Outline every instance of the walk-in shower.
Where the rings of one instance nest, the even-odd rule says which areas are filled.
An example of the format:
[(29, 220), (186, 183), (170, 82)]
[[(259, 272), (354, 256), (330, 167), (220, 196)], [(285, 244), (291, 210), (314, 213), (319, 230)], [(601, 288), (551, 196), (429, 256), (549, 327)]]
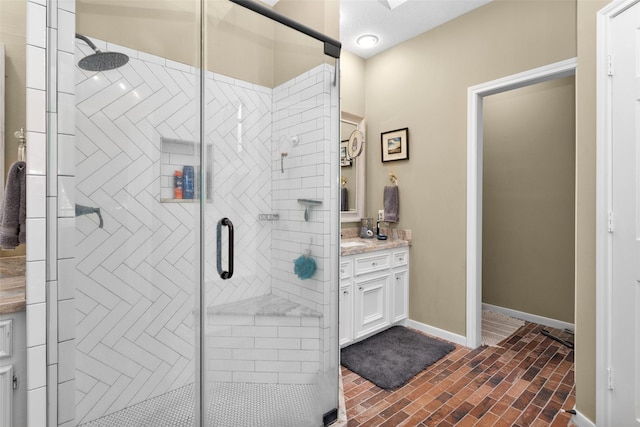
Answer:
[[(75, 220), (75, 258), (67, 264), (73, 266), (75, 324), (62, 351), (60, 376), (74, 385), (73, 425), (96, 427), (119, 426), (325, 426), (336, 420), (339, 388), (338, 303), (339, 204), (338, 200), (339, 88), (336, 65), (341, 44), (286, 17), (286, 13), (318, 19), (295, 2), (283, 1), (272, 10), (251, 1), (175, 2), (105, 2), (92, 1), (77, 8), (76, 23), (79, 35), (75, 47), (75, 132), (71, 154), (75, 156), (74, 204), (85, 208)], [(81, 59), (99, 52), (122, 52), (110, 66), (86, 67)], [(302, 275), (294, 262), (302, 257), (314, 266)]]

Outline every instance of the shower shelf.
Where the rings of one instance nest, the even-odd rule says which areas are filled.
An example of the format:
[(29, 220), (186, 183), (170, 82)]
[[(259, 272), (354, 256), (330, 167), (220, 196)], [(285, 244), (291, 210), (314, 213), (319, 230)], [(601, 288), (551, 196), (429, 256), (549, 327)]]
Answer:
[(319, 205), (323, 204), (321, 200), (308, 199), (297, 199), (298, 202), (305, 205), (310, 206)]
[(297, 199), (298, 203), (305, 205), (304, 216), (303, 215), (305, 222), (309, 222), (309, 208), (313, 206), (318, 206), (322, 204), (322, 200), (306, 199)]
[(200, 200), (196, 198), (192, 199), (184, 199), (166, 198), (161, 198), (160, 201), (162, 203), (198, 203)]

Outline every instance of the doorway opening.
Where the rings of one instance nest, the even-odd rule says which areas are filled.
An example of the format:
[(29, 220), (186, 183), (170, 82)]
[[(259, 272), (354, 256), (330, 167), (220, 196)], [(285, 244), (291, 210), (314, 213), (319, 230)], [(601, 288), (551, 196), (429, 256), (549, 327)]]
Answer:
[(482, 197), (483, 193), (483, 140), (484, 136), (483, 117), (484, 98), (493, 95), (557, 79), (575, 75), (577, 60), (573, 58), (468, 88), (467, 165), (467, 267), (466, 275), (467, 279), (466, 312), (466, 345), (474, 349), (481, 345), (482, 335), (481, 331), (482, 299), (482, 247), (483, 239), (482, 235), (483, 209)]

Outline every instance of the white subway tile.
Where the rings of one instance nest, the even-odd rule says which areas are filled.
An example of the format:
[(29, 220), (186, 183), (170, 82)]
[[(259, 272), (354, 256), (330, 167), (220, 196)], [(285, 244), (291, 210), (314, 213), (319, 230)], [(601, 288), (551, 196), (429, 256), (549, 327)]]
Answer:
[[(232, 358), (236, 360), (278, 360), (278, 350), (252, 349), (232, 349)], [(216, 352), (216, 357), (220, 358), (218, 355)]]
[(47, 26), (46, 19), (46, 7), (42, 5), (30, 1), (26, 3), (27, 11), (27, 31), (26, 38), (27, 44), (43, 48), (46, 48), (46, 30)]
[(233, 376), (235, 373), (227, 371), (228, 372), (222, 371), (205, 371), (205, 380), (208, 382), (219, 382), (228, 383), (233, 382)]
[(36, 132), (45, 133), (47, 129), (46, 128), (46, 92), (43, 90), (27, 88), (26, 91), (26, 129), (30, 132)]
[(26, 310), (27, 322), (28, 326), (27, 331), (27, 347), (33, 347), (43, 345), (46, 343), (46, 307), (45, 303), (39, 303), (37, 304), (33, 304), (27, 305)]
[(58, 195), (57, 199), (58, 203), (57, 212), (57, 217), (62, 217), (75, 218), (75, 178), (67, 176), (58, 176)]
[(65, 52), (73, 54), (74, 53), (75, 33), (75, 14), (64, 10), (58, 10), (58, 49)]
[(273, 384), (278, 383), (278, 373), (249, 372), (233, 372), (233, 382), (256, 383), (265, 384)]
[(75, 379), (76, 372), (75, 371), (75, 340), (69, 340), (58, 343), (58, 378), (59, 382), (66, 382)]
[(315, 384), (317, 380), (317, 374), (313, 373), (278, 373), (278, 383), (283, 384)]
[(253, 372), (255, 369), (254, 361), (248, 360), (210, 360), (208, 365), (208, 369), (212, 371), (230, 371), (237, 372), (241, 371), (248, 372)]
[[(51, 387), (47, 387), (47, 391), (48, 399), (47, 403), (48, 407), (47, 415), (48, 419), (48, 425), (58, 425), (58, 392), (57, 387), (53, 386)], [(56, 385), (58, 384), (57, 368), (57, 364), (53, 364), (48, 366), (47, 367), (47, 384)]]
[(27, 69), (26, 78), (26, 87), (29, 88), (42, 90), (46, 90), (46, 76), (45, 49), (43, 48), (30, 45), (26, 45), (26, 65)]
[(27, 417), (28, 422), (27, 427), (41, 427), (47, 425), (47, 421), (46, 417), (47, 411), (47, 391), (46, 387), (39, 388), (27, 391), (27, 407), (30, 409)]
[(58, 407), (57, 405), (58, 415), (58, 421), (59, 425), (63, 423), (74, 421), (76, 411), (75, 396), (75, 381), (71, 380), (71, 381), (62, 382), (58, 384), (57, 391)]
[(75, 255), (76, 248), (74, 236), (75, 236), (75, 218), (59, 218), (57, 222), (58, 228), (58, 239), (57, 244), (58, 258), (73, 258)]
[(66, 341), (75, 338), (76, 327), (74, 315), (75, 313), (75, 303), (74, 299), (70, 299), (66, 300), (58, 301), (58, 337), (59, 341)]
[(76, 165), (76, 157), (75, 136), (60, 134), (58, 137), (58, 146), (57, 171), (58, 175), (73, 176), (75, 175)]
[(209, 342), (208, 347), (213, 349), (220, 348), (254, 348), (254, 339), (249, 337), (220, 337), (216, 339)]
[(27, 174), (36, 175), (46, 175), (46, 155), (47, 151), (46, 146), (46, 137), (45, 133), (31, 132), (26, 132), (27, 142), (28, 140), (26, 152), (28, 160), (27, 165)]
[(27, 379), (27, 389), (32, 390), (41, 387), (45, 387), (47, 383), (47, 377), (46, 373), (47, 371), (46, 348), (45, 344), (38, 346), (27, 348), (27, 368), (28, 372)]
[(26, 287), (26, 303), (29, 304), (44, 303), (46, 299), (45, 290), (45, 286), (46, 266), (45, 261), (30, 261), (26, 263), (26, 277), (28, 277), (29, 282), (29, 286)]
[(278, 337), (278, 327), (265, 327), (243, 326), (234, 326), (232, 332), (233, 336), (242, 337)]
[(313, 350), (279, 350), (279, 361), (320, 361), (320, 355), (319, 351)]
[[(254, 323), (254, 316), (244, 315), (229, 315), (209, 314), (207, 324), (210, 325), (224, 325), (228, 326), (253, 325)], [(259, 317), (256, 319), (260, 319)]]
[(255, 338), (255, 349), (301, 349), (301, 344), (300, 339), (296, 338)]
[(75, 117), (76, 113), (75, 97), (73, 94), (59, 93), (57, 107), (58, 105), (58, 132), (62, 134), (74, 135), (76, 131)]
[(285, 372), (289, 373), (296, 372), (301, 372), (301, 366), (300, 362), (295, 362), (289, 361), (285, 362), (273, 361), (256, 361), (255, 366), (255, 372)]
[(294, 316), (256, 316), (256, 326), (300, 326), (300, 317)]

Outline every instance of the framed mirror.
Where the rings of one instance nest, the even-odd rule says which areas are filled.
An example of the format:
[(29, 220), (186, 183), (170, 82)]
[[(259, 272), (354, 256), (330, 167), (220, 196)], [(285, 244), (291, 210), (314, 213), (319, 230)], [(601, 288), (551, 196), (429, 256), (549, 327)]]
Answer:
[[(358, 222), (364, 215), (365, 198), (366, 144), (365, 119), (360, 116), (346, 112), (341, 112), (340, 137), (341, 191), (341, 222)], [(359, 131), (358, 137), (362, 137), (363, 145), (362, 150), (358, 156), (354, 158), (349, 157), (349, 141), (354, 131)]]

